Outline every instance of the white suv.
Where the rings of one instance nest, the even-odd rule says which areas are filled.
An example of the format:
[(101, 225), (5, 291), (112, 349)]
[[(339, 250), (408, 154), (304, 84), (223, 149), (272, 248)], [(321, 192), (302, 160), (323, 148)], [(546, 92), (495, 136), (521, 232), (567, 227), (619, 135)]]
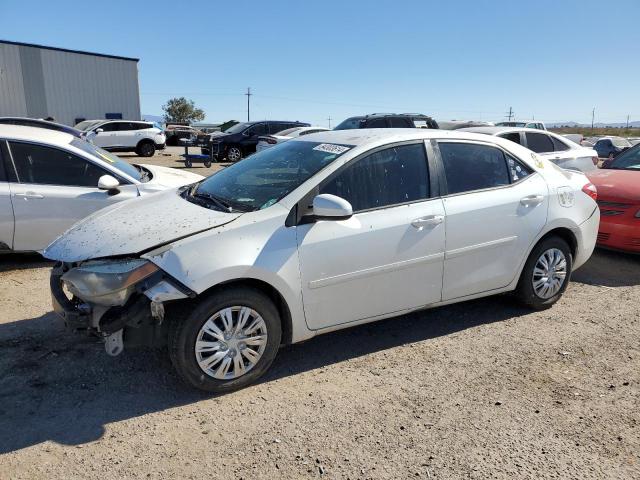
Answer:
[(281, 344), (301, 342), (322, 333), (422, 309), (510, 291), (534, 309), (548, 308), (564, 294), (572, 271), (584, 264), (594, 250), (600, 217), (595, 189), (584, 174), (559, 168), (526, 148), (504, 139), (456, 131), (384, 128), (334, 131), (305, 135), (257, 153), (193, 185), (129, 201), (125, 208), (109, 208), (78, 223), (46, 249), (44, 257), (58, 261), (51, 278), (53, 305), (71, 330), (87, 330), (104, 338), (108, 354), (118, 355), (126, 342), (168, 342), (171, 360), (185, 382), (207, 391), (226, 392), (258, 380), (271, 364)]
[(106, 150), (118, 152), (135, 151), (139, 156), (152, 157), (157, 149), (165, 149), (166, 139), (164, 131), (150, 122), (138, 121), (110, 120), (88, 120), (78, 123), (75, 128), (89, 133), (87, 138), (97, 146)]

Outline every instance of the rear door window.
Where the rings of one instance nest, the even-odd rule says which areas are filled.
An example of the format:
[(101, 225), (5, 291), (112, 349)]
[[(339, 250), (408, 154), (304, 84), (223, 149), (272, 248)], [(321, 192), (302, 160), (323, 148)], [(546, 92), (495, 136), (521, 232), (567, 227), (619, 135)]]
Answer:
[(9, 145), (11, 154), (16, 168), (19, 182), (31, 184), (88, 187), (97, 188), (98, 180), (102, 175), (109, 174), (105, 170), (90, 162), (67, 151), (42, 145), (11, 141)]
[(554, 146), (552, 141), (549, 136), (541, 133), (526, 132), (527, 148), (537, 153), (548, 153), (554, 151)]
[(387, 122), (385, 118), (375, 118), (373, 119), (369, 119), (366, 123), (365, 129), (366, 128), (386, 128), (387, 126)]
[(500, 138), (504, 138), (518, 144), (521, 144), (521, 138), (519, 133), (517, 132), (509, 132), (511, 133), (507, 133), (499, 135)]
[(493, 146), (466, 143), (440, 142), (439, 147), (444, 167), (448, 193), (453, 194), (498, 187), (510, 184), (510, 173), (507, 168), (507, 163), (503, 151)]
[(397, 146), (378, 151), (360, 159), (349, 165), (321, 187), (320, 192), (332, 194), (345, 199), (351, 203), (354, 212), (379, 208), (394, 205), (429, 199), (429, 180), (426, 155), (423, 143)]
[(393, 128), (414, 128), (414, 125), (411, 119), (403, 117), (391, 117), (390, 119), (389, 117), (390, 127)]
[(557, 137), (550, 136), (551, 139), (553, 143), (554, 149), (554, 151), (565, 151), (570, 149), (570, 147), (562, 141), (556, 138)]

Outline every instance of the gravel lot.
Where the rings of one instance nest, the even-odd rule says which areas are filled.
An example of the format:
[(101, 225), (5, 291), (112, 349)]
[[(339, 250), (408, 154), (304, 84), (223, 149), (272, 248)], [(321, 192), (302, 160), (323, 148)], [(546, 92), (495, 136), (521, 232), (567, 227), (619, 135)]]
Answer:
[[(48, 288), (49, 264), (36, 255), (5, 255), (0, 258), (0, 479), (141, 478), (380, 478), (565, 479), (640, 478), (640, 258), (601, 250), (577, 273), (563, 299), (552, 309), (532, 314), (504, 295), (408, 315), (315, 338), (303, 344), (283, 348), (266, 378), (260, 384), (235, 393), (216, 397), (188, 389), (175, 377), (165, 353), (148, 350), (127, 351), (116, 359), (107, 357), (101, 344), (90, 338), (68, 335), (51, 312)], [(152, 163), (180, 167), (173, 157), (155, 156)], [(192, 168), (195, 173), (211, 173), (214, 169)]]

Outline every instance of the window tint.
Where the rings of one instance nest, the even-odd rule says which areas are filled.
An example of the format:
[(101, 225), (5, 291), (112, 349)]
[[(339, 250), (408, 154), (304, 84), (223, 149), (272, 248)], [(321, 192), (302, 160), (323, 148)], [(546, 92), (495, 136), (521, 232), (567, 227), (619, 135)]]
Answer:
[(101, 129), (105, 132), (113, 132), (118, 130), (118, 122), (112, 122), (101, 125), (100, 125), (96, 128)]
[(365, 129), (366, 128), (385, 128), (387, 127), (387, 123), (385, 118), (375, 118), (373, 119), (369, 119), (366, 123)]
[(556, 138), (557, 137), (550, 136), (551, 139), (554, 147), (554, 151), (565, 151), (570, 149), (570, 147), (562, 141)]
[(497, 148), (484, 145), (443, 142), (439, 144), (442, 159), (444, 166), (449, 195), (451, 194), (496, 187), (509, 184), (509, 174), (503, 152)]
[(537, 153), (544, 153), (553, 152), (554, 148), (553, 144), (551, 140), (547, 135), (540, 133), (535, 133), (527, 132), (526, 135), (527, 144), (527, 148)]
[(427, 161), (423, 144), (416, 144), (393, 147), (371, 154), (350, 165), (321, 188), (321, 193), (327, 193), (339, 196), (349, 201), (356, 212), (364, 210), (378, 208), (425, 199), (429, 197)]
[(270, 123), (269, 126), (269, 133), (274, 134), (276, 133), (292, 127), (292, 125), (288, 123)]
[(534, 172), (531, 169), (523, 164), (519, 161), (509, 155), (506, 155), (509, 172), (512, 182), (516, 182), (524, 178)]
[(268, 133), (266, 124), (262, 123), (255, 125), (248, 130), (249, 135), (264, 135)]
[(392, 117), (388, 120), (390, 120), (390, 127), (393, 128), (415, 128), (415, 127), (409, 118), (399, 117)]
[(6, 182), (7, 180), (5, 173), (5, 167), (3, 157), (3, 145), (4, 141), (0, 140), (0, 182)]
[(97, 188), (98, 179), (107, 172), (93, 164), (68, 152), (58, 149), (32, 144), (16, 142), (10, 142), (10, 148), (17, 172), (19, 182), (37, 184), (92, 187)]
[(520, 138), (520, 134), (517, 132), (510, 132), (512, 133), (507, 133), (499, 136), (502, 138), (509, 140), (518, 144), (521, 144)]
[(352, 117), (345, 120), (335, 127), (334, 130), (356, 129), (360, 128), (361, 122), (363, 119), (363, 117)]

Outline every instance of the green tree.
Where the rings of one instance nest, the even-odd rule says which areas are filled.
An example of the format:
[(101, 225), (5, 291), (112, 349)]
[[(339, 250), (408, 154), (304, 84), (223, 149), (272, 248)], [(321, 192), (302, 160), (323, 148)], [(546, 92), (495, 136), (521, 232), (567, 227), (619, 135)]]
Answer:
[(164, 118), (166, 123), (190, 123), (203, 120), (205, 117), (204, 111), (198, 108), (196, 108), (194, 102), (183, 97), (169, 99), (168, 101), (162, 108), (164, 112)]

